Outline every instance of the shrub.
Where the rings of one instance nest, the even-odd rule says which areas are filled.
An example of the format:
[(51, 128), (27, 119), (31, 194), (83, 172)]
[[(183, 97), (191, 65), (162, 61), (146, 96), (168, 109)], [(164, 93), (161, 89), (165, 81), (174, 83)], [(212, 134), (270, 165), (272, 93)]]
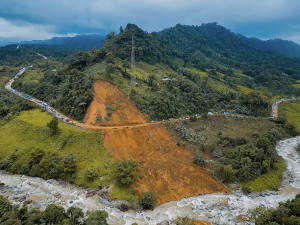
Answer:
[(105, 211), (99, 210), (95, 210), (97, 211), (89, 212), (88, 210), (87, 215), (88, 216), (87, 218), (84, 222), (84, 224), (89, 225), (93, 225), (97, 224), (102, 225), (108, 225), (107, 223), (108, 213)]
[(59, 163), (59, 159), (56, 153), (47, 153), (42, 159), (39, 164), (40, 171), (42, 175), (42, 177), (47, 179), (54, 178), (58, 178), (59, 174), (60, 171), (58, 161)]
[(187, 217), (179, 217), (173, 221), (172, 222), (176, 225), (195, 225), (195, 224), (194, 220), (190, 219)]
[(45, 155), (45, 152), (43, 150), (39, 149), (35, 149), (31, 154), (31, 161), (34, 163), (39, 163)]
[(197, 121), (197, 117), (195, 116), (191, 116), (190, 119), (191, 122), (196, 122)]
[(53, 117), (53, 119), (48, 123), (47, 124), (47, 125), (50, 129), (50, 134), (53, 135), (58, 134), (59, 132), (58, 123), (58, 119), (57, 117)]
[(203, 155), (197, 154), (194, 158), (194, 163), (198, 165), (199, 166), (205, 166), (205, 161), (202, 156)]
[(117, 160), (115, 166), (115, 177), (117, 182), (119, 186), (126, 186), (132, 183), (135, 173), (139, 168), (139, 167), (138, 163), (134, 160)]
[(274, 128), (272, 128), (269, 134), (269, 140), (274, 143), (278, 140), (284, 139), (283, 138), (283, 134), (276, 129)]
[(92, 166), (92, 167), (85, 172), (85, 177), (88, 181), (92, 182), (93, 181), (99, 177), (99, 169)]
[(155, 204), (156, 198), (155, 194), (151, 191), (147, 192), (143, 192), (142, 195), (142, 199), (140, 201), (140, 205), (145, 209), (153, 209)]
[(204, 144), (206, 139), (205, 131), (205, 127), (200, 127), (199, 125), (196, 129), (196, 132), (193, 131), (189, 129), (184, 125), (179, 123), (179, 124), (176, 125), (176, 131), (180, 132), (182, 138), (189, 142), (193, 144)]

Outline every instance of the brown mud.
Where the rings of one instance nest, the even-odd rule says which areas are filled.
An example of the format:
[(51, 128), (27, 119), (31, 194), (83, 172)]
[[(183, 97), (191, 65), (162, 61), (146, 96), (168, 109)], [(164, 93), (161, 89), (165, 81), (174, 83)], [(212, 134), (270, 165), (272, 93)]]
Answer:
[[(93, 89), (94, 99), (88, 109), (84, 119), (84, 123), (88, 125), (111, 126), (134, 125), (146, 123), (147, 121), (146, 117), (136, 108), (128, 98), (117, 86), (112, 84), (109, 82), (101, 80), (96, 80), (93, 85)], [(96, 121), (100, 115), (102, 118), (102, 122)]]
[[(157, 198), (156, 206), (172, 200), (178, 200), (187, 197), (208, 193), (218, 192), (229, 193), (228, 189), (220, 182), (213, 179), (206, 169), (196, 166), (193, 162), (194, 153), (185, 149), (181, 146), (177, 146), (175, 139), (162, 124), (157, 124), (150, 124), (146, 126), (141, 125), (136, 127), (126, 128), (119, 127), (116, 129), (106, 129), (104, 130), (99, 127), (99, 131), (101, 131), (105, 146), (114, 159), (121, 159), (125, 160), (132, 159), (136, 160), (141, 166), (140, 170), (137, 175), (132, 185), (140, 197), (142, 192), (153, 191)], [(99, 80), (94, 82), (94, 94), (96, 103), (93, 102), (88, 110), (86, 117), (86, 122), (94, 126), (88, 130), (96, 131), (95, 125), (101, 125), (101, 123), (95, 124), (96, 120), (95, 114), (100, 113), (104, 111), (105, 102), (115, 102), (116, 109), (112, 114), (111, 118), (118, 124), (123, 123), (146, 123), (146, 119), (142, 114), (126, 97), (116, 86), (105, 81)], [(103, 122), (105, 126), (108, 123)]]

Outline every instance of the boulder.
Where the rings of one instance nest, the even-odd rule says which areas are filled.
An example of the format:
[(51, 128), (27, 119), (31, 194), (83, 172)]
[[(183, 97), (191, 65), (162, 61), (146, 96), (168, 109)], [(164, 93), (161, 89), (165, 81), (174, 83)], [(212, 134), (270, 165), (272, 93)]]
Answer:
[(246, 215), (240, 215), (236, 218), (236, 222), (238, 223), (243, 222), (250, 221), (250, 218)]
[(129, 210), (129, 206), (125, 203), (122, 203), (118, 208), (123, 212), (125, 212)]
[(33, 201), (30, 199), (26, 200), (23, 202), (23, 207), (25, 207), (27, 205), (32, 203)]
[(26, 196), (23, 196), (17, 199), (18, 202), (22, 202), (26, 200)]
[(170, 223), (166, 220), (163, 221), (157, 224), (158, 225), (169, 225)]
[(57, 198), (60, 198), (61, 194), (57, 192), (53, 192), (53, 196)]
[(86, 197), (91, 197), (95, 195), (96, 193), (96, 191), (94, 190), (88, 190), (87, 194), (86, 192)]

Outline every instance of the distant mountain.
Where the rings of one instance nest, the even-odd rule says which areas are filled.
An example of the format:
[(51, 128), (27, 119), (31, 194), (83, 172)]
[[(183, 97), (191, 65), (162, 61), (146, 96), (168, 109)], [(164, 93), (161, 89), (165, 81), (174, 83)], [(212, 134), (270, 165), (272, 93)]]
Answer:
[(42, 58), (37, 53), (44, 55), (49, 58), (54, 58), (59, 61), (68, 62), (70, 57), (75, 53), (79, 51), (78, 49), (70, 48), (62, 46), (58, 46), (31, 44), (12, 44), (0, 47), (0, 65), (4, 63), (16, 66), (32, 64), (36, 59)]
[(274, 51), (288, 57), (295, 57), (300, 58), (300, 45), (292, 41), (285, 40), (279, 39), (274, 39), (266, 40), (266, 41), (256, 38), (253, 37), (249, 38), (241, 34), (237, 34), (237, 36), (243, 40), (243, 41), (251, 46), (264, 51)]
[(31, 44), (50, 45), (55, 45), (67, 47), (71, 48), (75, 48), (83, 50), (90, 50), (93, 48), (100, 48), (103, 44), (106, 39), (106, 35), (96, 34), (89, 34), (85, 35), (78, 35), (74, 37), (54, 37), (50, 39), (46, 40), (42, 40), (24, 41), (19, 43), (22, 44)]

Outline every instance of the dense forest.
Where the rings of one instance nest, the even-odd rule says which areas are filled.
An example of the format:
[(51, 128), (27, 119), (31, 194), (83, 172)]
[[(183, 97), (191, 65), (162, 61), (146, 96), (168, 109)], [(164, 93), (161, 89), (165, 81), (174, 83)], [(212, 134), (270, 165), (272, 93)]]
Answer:
[(264, 51), (273, 51), (285, 56), (293, 58), (294, 57), (300, 58), (300, 45), (292, 41), (285, 40), (279, 39), (262, 40), (254, 37), (248, 38), (241, 34), (237, 34), (237, 36), (243, 40), (243, 41), (251, 46)]
[[(75, 119), (82, 120), (86, 110), (92, 99), (91, 89), (94, 79), (104, 79), (116, 84), (125, 92), (130, 90), (130, 98), (139, 109), (150, 119), (155, 120), (207, 112), (211, 110), (233, 110), (239, 113), (256, 116), (268, 116), (270, 99), (273, 95), (299, 95), (299, 91), (293, 86), (300, 77), (300, 60), (287, 58), (272, 52), (262, 52), (246, 44), (231, 31), (215, 23), (210, 23), (197, 26), (178, 25), (160, 32), (147, 33), (133, 24), (128, 24), (125, 29), (120, 28), (120, 32), (117, 36), (113, 31), (107, 35), (107, 40), (100, 49), (94, 49), (89, 52), (79, 52), (73, 55), (68, 66), (57, 72), (47, 71), (43, 80), (36, 84), (24, 84), (21, 79), (14, 83), (14, 87), (20, 90), (44, 100), (48, 101), (61, 111)], [(142, 62), (148, 65), (160, 65), (164, 68), (169, 68), (167, 73), (159, 74), (155, 72), (149, 72), (147, 76), (137, 76), (138, 87), (129, 87), (130, 72), (129, 68), (130, 60), (132, 34), (134, 38), (136, 63)], [(211, 83), (217, 83), (220, 88), (213, 88)], [(88, 72), (94, 67), (98, 68), (95, 73)], [(161, 81), (162, 77), (169, 77), (168, 81)], [(241, 87), (251, 90), (246, 92), (241, 91)]]

